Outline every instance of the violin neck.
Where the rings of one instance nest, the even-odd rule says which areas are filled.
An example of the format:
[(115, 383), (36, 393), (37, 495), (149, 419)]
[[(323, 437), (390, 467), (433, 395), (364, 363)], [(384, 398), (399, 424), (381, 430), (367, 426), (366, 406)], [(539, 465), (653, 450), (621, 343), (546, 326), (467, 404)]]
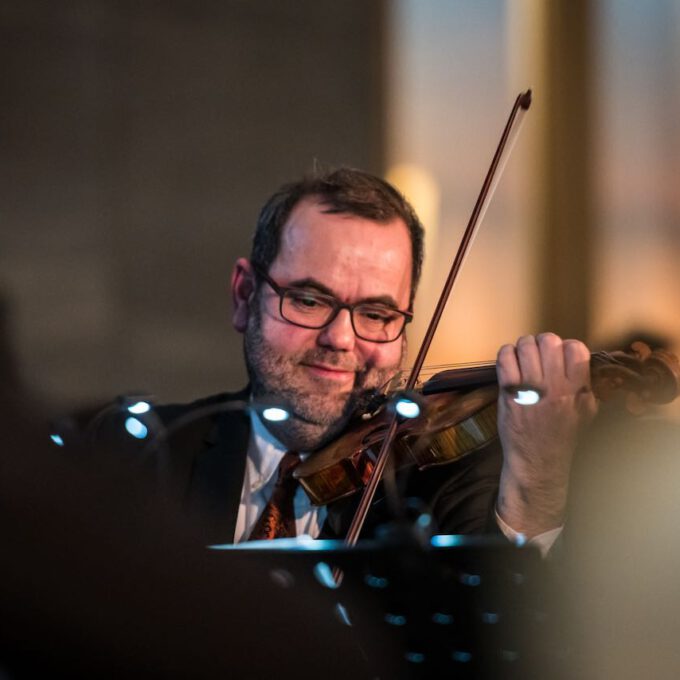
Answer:
[[(423, 384), (422, 391), (425, 395), (454, 390), (467, 390), (497, 383), (496, 362), (485, 363), (467, 366), (462, 366), (438, 372)], [(600, 351), (591, 353), (590, 365), (592, 369), (603, 365), (620, 364), (620, 359), (611, 353)]]
[(435, 375), (423, 384), (422, 391), (424, 395), (454, 390), (475, 388), (497, 383), (496, 368), (495, 363), (461, 367), (440, 372)]

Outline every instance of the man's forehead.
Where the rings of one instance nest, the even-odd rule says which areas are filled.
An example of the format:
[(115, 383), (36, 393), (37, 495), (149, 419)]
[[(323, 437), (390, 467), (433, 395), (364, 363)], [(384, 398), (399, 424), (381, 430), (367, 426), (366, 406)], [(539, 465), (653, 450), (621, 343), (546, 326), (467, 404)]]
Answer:
[(393, 232), (397, 230), (403, 233), (406, 237), (404, 244), (408, 241), (409, 249), (411, 244), (407, 225), (403, 219), (396, 215), (389, 220), (375, 219), (347, 210), (339, 209), (319, 195), (310, 195), (302, 198), (292, 209), (282, 228), (281, 241), (290, 237), (292, 231), (298, 233), (306, 230), (317, 231), (321, 234), (335, 235), (330, 231), (333, 226), (338, 227), (342, 235), (350, 236), (342, 229), (351, 224), (360, 224), (370, 227), (379, 227), (372, 235), (374, 240), (389, 240), (393, 238)]
[(311, 195), (303, 196), (292, 208), (283, 226), (283, 234), (293, 224), (297, 224), (303, 216), (313, 216), (336, 215), (351, 216), (351, 213), (347, 211), (342, 211), (335, 207), (322, 196), (313, 194)]

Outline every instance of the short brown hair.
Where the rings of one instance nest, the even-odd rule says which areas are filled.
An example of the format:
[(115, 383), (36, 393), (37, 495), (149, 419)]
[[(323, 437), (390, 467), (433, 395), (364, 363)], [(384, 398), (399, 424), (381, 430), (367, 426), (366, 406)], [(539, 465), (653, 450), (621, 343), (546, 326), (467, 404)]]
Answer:
[(310, 196), (319, 196), (322, 203), (328, 206), (328, 213), (350, 214), (384, 223), (396, 218), (402, 218), (408, 229), (412, 247), (412, 270), (410, 306), (413, 302), (421, 273), (424, 247), (424, 229), (412, 206), (392, 185), (378, 177), (357, 169), (343, 167), (333, 170), (313, 173), (296, 182), (285, 184), (269, 198), (259, 214), (251, 252), (251, 262), (267, 272), (278, 255), (283, 228), (295, 206), (304, 198)]

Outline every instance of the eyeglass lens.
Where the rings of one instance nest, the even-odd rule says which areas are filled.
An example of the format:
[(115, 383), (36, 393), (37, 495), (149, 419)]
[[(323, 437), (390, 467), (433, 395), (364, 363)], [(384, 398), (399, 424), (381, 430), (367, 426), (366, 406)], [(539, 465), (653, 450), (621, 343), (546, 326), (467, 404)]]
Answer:
[[(281, 296), (281, 316), (291, 323), (310, 328), (321, 328), (330, 322), (338, 312), (340, 308), (338, 302), (332, 297), (301, 290), (288, 290)], [(367, 303), (354, 306), (351, 310), (353, 328), (358, 337), (366, 340), (387, 342), (395, 340), (402, 332), (405, 322), (405, 316), (385, 306)]]

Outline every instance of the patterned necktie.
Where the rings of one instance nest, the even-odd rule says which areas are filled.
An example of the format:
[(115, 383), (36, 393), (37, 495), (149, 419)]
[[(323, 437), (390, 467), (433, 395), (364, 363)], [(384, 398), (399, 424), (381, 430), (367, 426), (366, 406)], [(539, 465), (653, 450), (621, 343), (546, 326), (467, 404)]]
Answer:
[(291, 474), (300, 461), (299, 454), (287, 451), (279, 463), (277, 480), (269, 500), (250, 533), (248, 540), (270, 540), (270, 539), (296, 536), (294, 509), (294, 498), (299, 482)]

